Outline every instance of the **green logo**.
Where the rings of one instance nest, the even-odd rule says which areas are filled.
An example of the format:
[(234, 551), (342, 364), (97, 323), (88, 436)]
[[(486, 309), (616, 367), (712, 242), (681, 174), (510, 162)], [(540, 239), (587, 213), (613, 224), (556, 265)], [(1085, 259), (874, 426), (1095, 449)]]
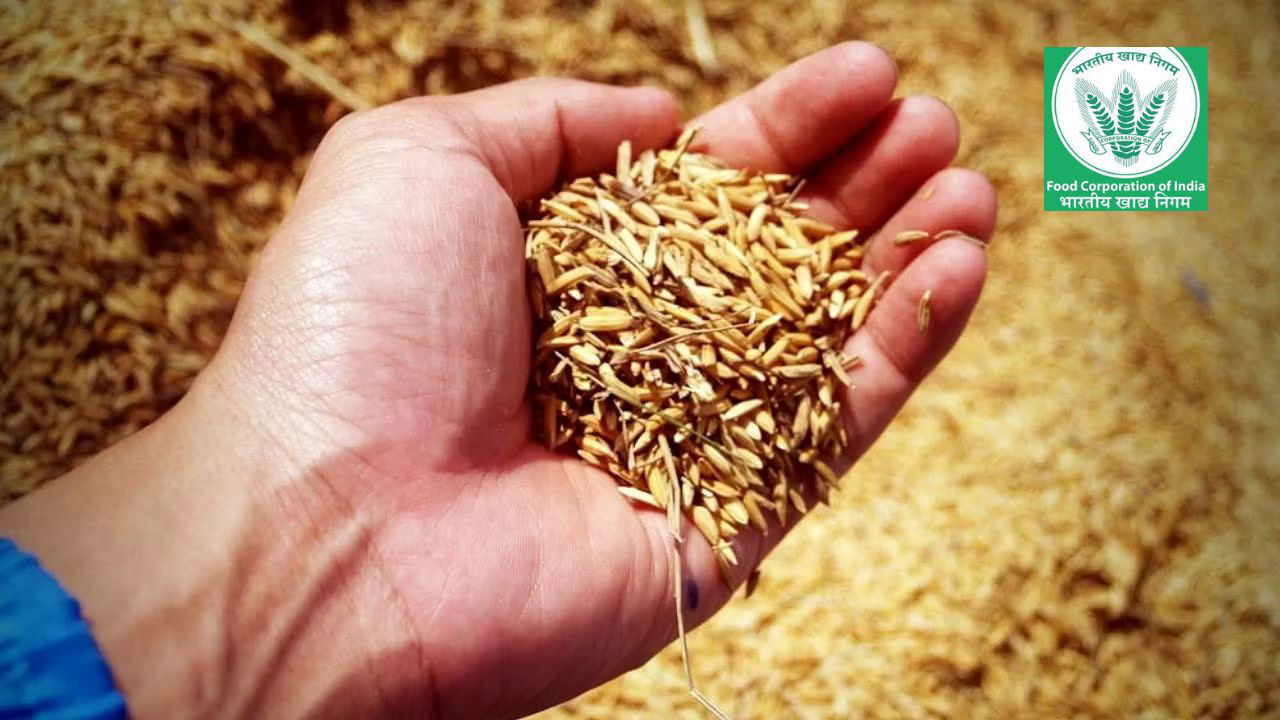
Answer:
[(1207, 123), (1204, 119), (1206, 107), (1207, 53), (1204, 48), (1146, 47), (1045, 48), (1045, 210), (1207, 210)]
[(1122, 71), (1109, 101), (1094, 84), (1083, 78), (1077, 78), (1075, 92), (1080, 111), (1090, 130), (1084, 133), (1090, 151), (1096, 155), (1104, 155), (1108, 148), (1121, 167), (1129, 167), (1138, 163), (1140, 153), (1144, 146), (1148, 155), (1160, 155), (1165, 140), (1172, 131), (1163, 128), (1175, 103), (1177, 84), (1172, 78), (1163, 82), (1144, 98), (1129, 71)]

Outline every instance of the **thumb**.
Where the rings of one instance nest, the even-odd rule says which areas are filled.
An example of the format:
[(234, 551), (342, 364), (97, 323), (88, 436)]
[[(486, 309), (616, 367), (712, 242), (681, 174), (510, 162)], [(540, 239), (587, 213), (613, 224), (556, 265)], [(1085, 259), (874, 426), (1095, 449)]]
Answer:
[[(478, 161), (492, 174), (516, 205), (531, 201), (549, 191), (557, 181), (598, 171), (611, 165), (619, 142), (630, 140), (638, 149), (658, 146), (674, 137), (678, 120), (678, 105), (671, 93), (655, 88), (624, 88), (562, 78), (532, 78), (453, 96), (420, 97), (400, 101), (377, 109), (347, 115), (332, 128), (315, 154), (307, 180), (328, 174), (325, 168), (350, 164), (352, 148), (399, 146), (403, 149), (431, 149)], [(309, 182), (304, 184), (298, 202), (305, 202)]]
[(535, 78), (450, 97), (442, 108), (461, 134), (470, 140), (479, 156), (517, 204), (532, 200), (549, 191), (557, 180), (576, 177), (612, 166), (618, 144), (628, 139), (639, 149), (661, 145), (675, 136), (679, 107), (670, 92), (652, 88), (623, 88), (560, 78)]

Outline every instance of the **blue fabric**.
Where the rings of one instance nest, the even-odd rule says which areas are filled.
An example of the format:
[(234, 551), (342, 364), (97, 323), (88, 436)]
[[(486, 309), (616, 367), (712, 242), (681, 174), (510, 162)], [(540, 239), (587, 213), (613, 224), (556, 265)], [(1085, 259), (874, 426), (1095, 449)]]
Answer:
[(0, 720), (28, 718), (67, 720), (101, 720), (127, 717), (126, 706), (107, 665), (80, 612), (79, 604), (65, 592), (53, 577), (43, 570), (35, 558), (19, 549), (12, 541), (0, 537)]

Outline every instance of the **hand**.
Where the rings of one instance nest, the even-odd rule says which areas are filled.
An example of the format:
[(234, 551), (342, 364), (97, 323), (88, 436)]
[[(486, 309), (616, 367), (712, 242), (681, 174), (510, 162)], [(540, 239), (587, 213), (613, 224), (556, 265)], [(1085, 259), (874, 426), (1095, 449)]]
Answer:
[[(665, 516), (628, 505), (609, 477), (570, 457), (550, 454), (531, 440), (526, 399), (530, 337), (519, 208), (531, 205), (561, 180), (605, 169), (623, 138), (640, 148), (667, 144), (677, 133), (677, 106), (666, 92), (534, 79), (458, 96), (409, 100), (341, 120), (321, 143), (293, 207), (254, 271), (222, 349), (183, 402), (160, 422), (1, 514), (4, 531), (32, 550), (80, 597), (136, 715), (513, 717), (555, 704), (644, 662), (675, 636)], [(891, 240), (902, 229), (957, 230), (985, 239), (993, 229), (996, 200), (988, 182), (975, 172), (947, 168), (958, 143), (956, 119), (943, 103), (923, 96), (891, 101), (897, 73), (891, 60), (874, 46), (850, 42), (806, 58), (701, 118), (700, 148), (731, 164), (805, 175), (814, 216), (873, 233), (867, 262), (896, 279), (848, 350), (862, 358), (843, 403), (853, 446), (848, 463), (867, 448), (960, 334), (982, 286), (987, 263), (982, 247), (958, 237), (897, 247)], [(686, 622), (705, 621), (731, 594), (705, 541), (694, 531), (684, 545), (684, 564), (701, 597)], [(737, 543), (741, 581), (785, 533), (777, 529), (766, 537), (744, 531)], [(931, 289), (932, 322), (925, 332), (916, 327), (917, 300)]]

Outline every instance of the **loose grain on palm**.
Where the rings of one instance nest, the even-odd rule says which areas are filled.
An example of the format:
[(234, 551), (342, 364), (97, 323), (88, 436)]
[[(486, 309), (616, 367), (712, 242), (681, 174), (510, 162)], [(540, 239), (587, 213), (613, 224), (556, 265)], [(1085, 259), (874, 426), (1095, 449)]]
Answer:
[(642, 152), (633, 162), (630, 144), (620, 146), (615, 174), (575, 180), (542, 204), (543, 217), (530, 221), (526, 247), (531, 302), (538, 325), (532, 380), (541, 436), (550, 448), (566, 448), (615, 476), (627, 498), (660, 509), (675, 501), (711, 544), (726, 573), (738, 562), (731, 541), (747, 525), (768, 533), (770, 514), (784, 525), (790, 512), (807, 512), (806, 496), (826, 500), (839, 479), (827, 462), (848, 444), (840, 414), (840, 388), (856, 358), (841, 353), (846, 336), (863, 323), (886, 276), (869, 278), (862, 268), (863, 248), (855, 231), (840, 231), (805, 217), (791, 176), (730, 169), (712, 158), (687, 150), (695, 132), (687, 131), (672, 149)]

